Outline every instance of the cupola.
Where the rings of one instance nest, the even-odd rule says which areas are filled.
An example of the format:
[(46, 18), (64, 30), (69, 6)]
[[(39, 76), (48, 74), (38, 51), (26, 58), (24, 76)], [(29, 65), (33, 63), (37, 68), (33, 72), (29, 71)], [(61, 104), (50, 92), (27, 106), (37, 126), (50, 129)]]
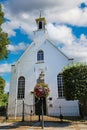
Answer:
[(40, 13), (40, 17), (36, 19), (37, 26), (38, 28), (36, 29), (41, 30), (45, 29), (46, 21), (44, 17), (43, 16), (42, 18)]

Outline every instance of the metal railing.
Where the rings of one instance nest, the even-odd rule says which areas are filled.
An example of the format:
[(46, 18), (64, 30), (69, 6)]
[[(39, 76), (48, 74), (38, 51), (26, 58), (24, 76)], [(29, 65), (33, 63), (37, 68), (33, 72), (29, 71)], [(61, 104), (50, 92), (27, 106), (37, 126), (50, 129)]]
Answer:
[[(17, 119), (17, 117), (21, 117), (20, 118), (23, 122), (24, 120), (33, 121), (40, 121), (41, 119), (41, 115), (36, 115), (35, 113), (35, 104), (37, 103), (39, 102), (36, 102), (36, 103), (32, 105), (29, 105), (24, 102), (24, 100), (19, 104), (17, 104), (16, 113), (15, 111), (15, 107), (12, 106), (11, 108), (5, 107), (6, 108), (2, 108), (2, 112), (0, 109), (0, 116), (5, 116), (8, 120), (9, 116), (11, 119), (11, 117), (15, 119)], [(67, 119), (73, 119), (77, 120), (75, 119), (79, 120), (78, 119), (77, 113), (73, 113), (73, 112), (71, 113), (70, 111), (71, 115), (72, 116), (66, 117), (68, 116), (64, 116), (67, 114), (63, 112), (64, 108), (66, 111), (69, 107), (70, 110), (69, 105), (68, 107), (64, 107), (64, 106), (62, 107), (55, 107), (54, 111), (50, 114), (50, 113), (47, 115), (45, 116), (44, 114), (44, 120), (47, 121), (51, 121), (53, 120), (58, 121), (58, 118), (62, 119), (66, 118)], [(8, 113), (8, 108), (11, 114), (12, 112), (12, 115)], [(55, 110), (56, 108), (57, 112), (56, 114)]]

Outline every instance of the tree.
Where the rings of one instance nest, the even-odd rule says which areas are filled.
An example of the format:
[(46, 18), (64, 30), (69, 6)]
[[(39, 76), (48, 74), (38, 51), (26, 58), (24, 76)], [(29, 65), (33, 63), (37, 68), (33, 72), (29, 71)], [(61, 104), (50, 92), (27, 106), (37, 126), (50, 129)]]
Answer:
[(2, 102), (3, 106), (6, 106), (8, 103), (8, 99), (9, 93), (4, 93), (2, 98)]
[(2, 31), (1, 25), (4, 23), (4, 13), (2, 12), (1, 3), (0, 5), (0, 60), (5, 59), (3, 58), (7, 58), (8, 54), (7, 45), (10, 44), (8, 37), (8, 34)]
[[(10, 43), (8, 38), (8, 34), (4, 32), (3, 33), (2, 27), (1, 27), (5, 20), (4, 17), (4, 13), (2, 12), (2, 8), (0, 3), (0, 60), (1, 60), (8, 57), (8, 54), (7, 45), (11, 44)], [(1, 76), (0, 78), (0, 106), (4, 101), (4, 103), (7, 102), (8, 96), (8, 95), (4, 93), (5, 81)]]
[(0, 79), (0, 103), (2, 101), (4, 90), (5, 85), (5, 81), (1, 76)]
[(87, 65), (83, 64), (74, 64), (74, 65), (66, 67), (63, 71), (63, 75), (64, 89), (65, 98), (68, 100), (72, 100), (76, 99), (87, 98)]
[(6, 105), (8, 102), (8, 98), (9, 94), (8, 93), (4, 93), (5, 84), (5, 80), (1, 77), (0, 78), (0, 105), (3, 106), (1, 105)]
[(70, 66), (65, 67), (63, 71), (63, 76), (64, 90), (64, 94), (66, 99), (69, 100), (76, 100), (74, 99), (78, 100), (84, 104), (82, 105), (85, 105), (87, 97), (87, 66), (86, 64), (76, 63), (78, 64), (73, 64)]

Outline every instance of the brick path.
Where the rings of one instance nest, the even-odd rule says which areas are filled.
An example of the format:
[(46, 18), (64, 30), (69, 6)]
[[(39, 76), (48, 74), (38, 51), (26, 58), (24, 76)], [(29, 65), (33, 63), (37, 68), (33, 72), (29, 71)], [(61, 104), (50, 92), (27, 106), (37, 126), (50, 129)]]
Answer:
[[(57, 123), (51, 122), (45, 122), (45, 125), (44, 130), (87, 130), (87, 122), (75, 122), (69, 123), (63, 122), (65, 123), (61, 123), (57, 122), (59, 123), (55, 122)], [(34, 124), (32, 125), (34, 126), (29, 126), (28, 122), (26, 123), (27, 122), (24, 123), (21, 122), (17, 123), (0, 123), (0, 130), (41, 130), (42, 128), (41, 129), (41, 124), (38, 122)]]

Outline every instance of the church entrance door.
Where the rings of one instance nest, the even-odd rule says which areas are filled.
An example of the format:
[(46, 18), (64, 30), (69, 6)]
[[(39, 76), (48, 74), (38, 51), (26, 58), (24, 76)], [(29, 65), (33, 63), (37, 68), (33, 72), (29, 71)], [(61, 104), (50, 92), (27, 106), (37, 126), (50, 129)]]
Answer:
[[(42, 102), (41, 98), (39, 99), (35, 97), (35, 114), (38, 115), (42, 115)], [(46, 98), (43, 98), (43, 110), (45, 116), (46, 114)]]

